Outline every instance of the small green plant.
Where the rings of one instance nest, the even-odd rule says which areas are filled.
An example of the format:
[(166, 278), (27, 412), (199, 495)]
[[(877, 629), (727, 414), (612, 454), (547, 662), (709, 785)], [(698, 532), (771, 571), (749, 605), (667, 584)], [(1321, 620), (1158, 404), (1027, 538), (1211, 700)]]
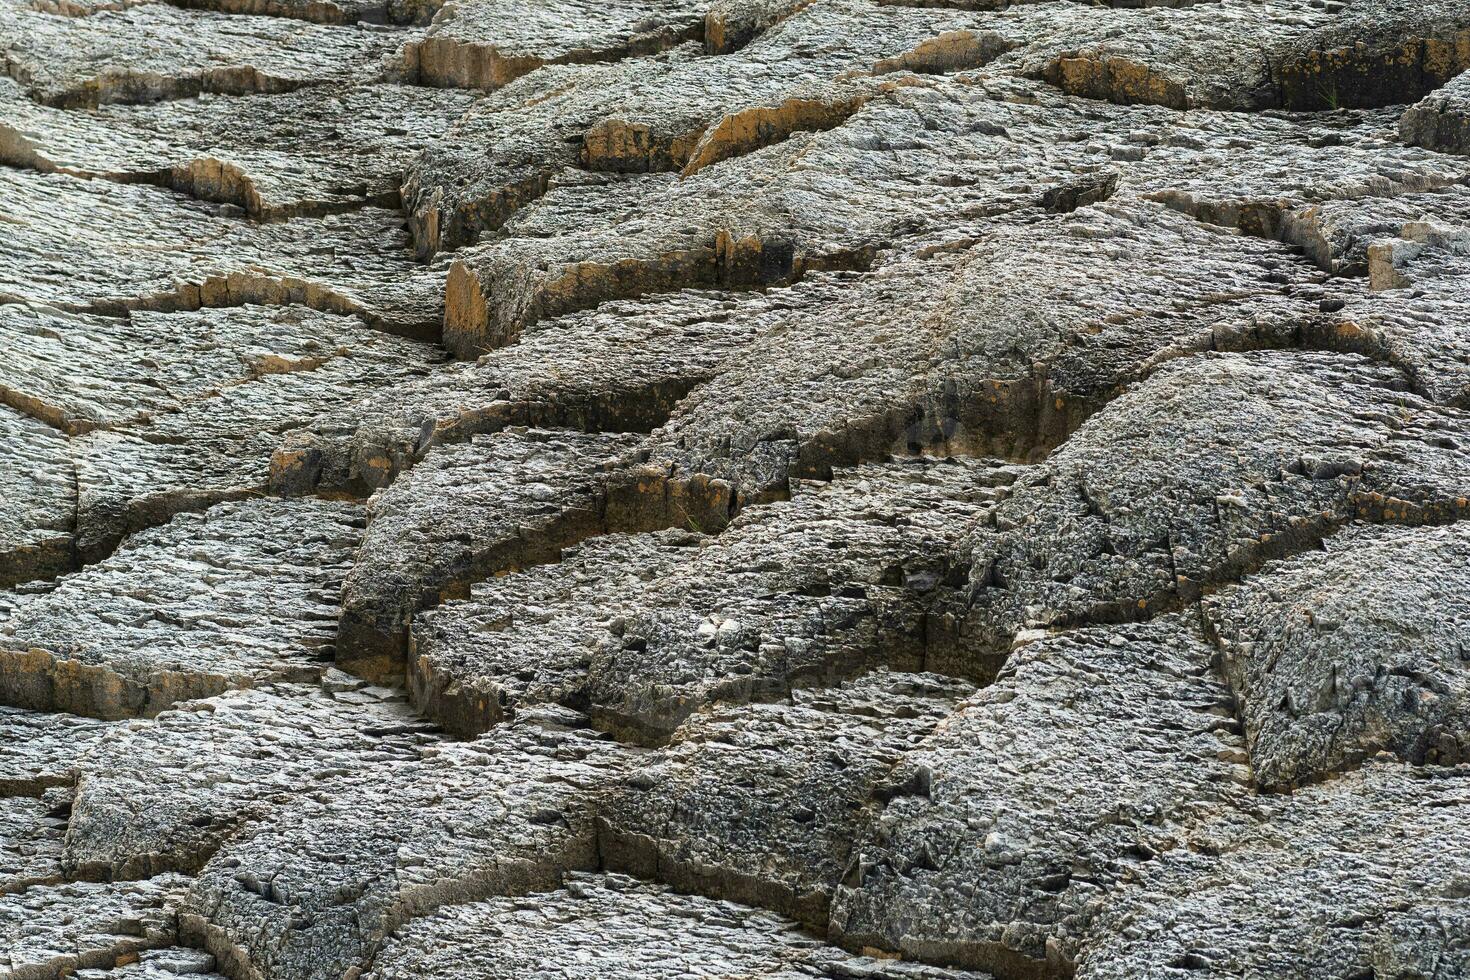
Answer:
[(1330, 110), (1335, 111), (1341, 108), (1340, 99), (1335, 78), (1325, 82), (1319, 80), (1316, 85), (1319, 100)]

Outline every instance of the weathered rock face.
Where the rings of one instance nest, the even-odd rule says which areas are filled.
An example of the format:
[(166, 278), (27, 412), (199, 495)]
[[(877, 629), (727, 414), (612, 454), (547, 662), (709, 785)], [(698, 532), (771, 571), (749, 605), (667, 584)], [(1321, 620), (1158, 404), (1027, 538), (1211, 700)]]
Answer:
[(1404, 141), (1446, 153), (1470, 154), (1470, 76), (1461, 75), (1427, 96), (1404, 113), (1400, 126)]
[(706, 975), (758, 978), (863, 977), (878, 980), (961, 980), (962, 972), (849, 955), (817, 943), (778, 916), (704, 898), (687, 896), (618, 875), (572, 874), (563, 889), (551, 893), (456, 906), (414, 923), (385, 947), (368, 976), (374, 980), (398, 980), (415, 977), (431, 980), (469, 975), (487, 978), (636, 980)]
[(475, 582), (526, 566), (557, 560), (563, 547), (615, 529), (636, 529), (640, 517), (608, 495), (607, 473), (637, 445), (637, 438), (618, 434), (590, 436), (517, 429), (446, 447), (372, 499), (368, 536), (345, 586), (337, 662), (355, 673), (389, 679), (402, 678), (408, 626), (414, 614), (447, 598), (466, 595)]
[(450, 980), (688, 977), (854, 980), (1362, 980), (1470, 977), (1470, 311), (1470, 5), (1454, 0), (0, 0), (0, 980)]
[(35, 302), (73, 311), (118, 315), (137, 310), (174, 311), (213, 307), (302, 304), (321, 310), (357, 315), (375, 329), (422, 338), (436, 336), (443, 274), (412, 263), (397, 213), (372, 207), (315, 221), (305, 220), (259, 225), (232, 218), (227, 207), (209, 204), (159, 188), (8, 169), (0, 173), (5, 203), (0, 218), (19, 231), (7, 236), (3, 247), (4, 272), (0, 274), (0, 298), (8, 302)]
[(894, 769), (970, 690), (968, 685), (934, 675), (878, 672), (837, 689), (793, 691), (789, 703), (717, 706), (695, 715), (676, 732), (670, 752), (634, 777), (642, 792), (627, 795), (608, 809), (603, 861), (643, 876), (657, 875), (683, 891), (720, 894), (787, 914), (821, 932), (826, 926), (832, 893), (854, 859), (853, 842), (873, 820), (879, 799), (904, 789), (890, 780)]
[[(954, 619), (964, 575), (964, 553), (957, 548), (968, 530), (985, 521), (1016, 475), (1015, 469), (983, 461), (905, 461), (844, 472), (828, 485), (803, 485), (790, 501), (747, 511), (717, 537), (689, 530), (643, 535), (612, 535), (587, 542), (560, 563), (494, 579), (470, 588), (469, 597), (415, 618), (408, 673), (417, 703), (454, 730), (475, 732), (514, 714), (519, 706), (547, 700), (589, 711), (603, 724), (637, 739), (663, 740), (695, 710), (714, 701), (742, 702), (783, 697), (793, 686), (819, 685), (884, 667), (908, 671), (961, 668)], [(981, 662), (970, 671), (983, 677), (995, 667)]]
[(202, 514), (183, 514), (167, 524), (135, 535), (111, 558), (59, 580), (51, 591), (20, 598), (0, 625), (0, 696), (10, 705), (110, 719), (152, 715), (176, 702), (270, 680), (310, 678), (320, 673), (331, 648), (341, 578), (362, 532), (359, 510), (351, 504), (298, 502), (283, 506), (254, 501), (220, 505)]
[(390, 84), (346, 84), (307, 87), (279, 94), (241, 95), (202, 94), (197, 98), (132, 105), (107, 105), (84, 115), (34, 103), (16, 83), (0, 79), (0, 160), (13, 165), (125, 183), (157, 183), (198, 199), (243, 207), (251, 216), (265, 220), (349, 210), (368, 204), (395, 207), (403, 172), (417, 153), (436, 142), (474, 100), (466, 93)]
[(1134, 876), (1134, 868), (1170, 846), (1203, 814), (1238, 804), (1246, 796), (1247, 771), (1227, 688), (1209, 672), (1210, 649), (1182, 617), (1165, 617), (1152, 624), (1086, 630), (1020, 645), (995, 683), (969, 700), (905, 758), (889, 780), (898, 787), (867, 839), (861, 841), (834, 908), (833, 926), (850, 941), (1022, 976), (1067, 971), (1091, 920)]
[(449, 0), (442, 5), (422, 37), (408, 42), (402, 51), (404, 72), (413, 80), (426, 85), (496, 89), (542, 66), (566, 63), (614, 61), (659, 51), (702, 34), (704, 8), (687, 0), (616, 0), (600, 3), (571, 0), (525, 7), (509, 7), (486, 0)]
[(1395, 764), (1373, 764), (1325, 786), (1305, 788), (1280, 807), (1275, 797), (1263, 797), (1255, 813), (1224, 816), (1199, 828), (1197, 845), (1163, 854), (1142, 869), (1140, 886), (1093, 927), (1101, 938), (1080, 960), (1077, 977), (1169, 976), (1182, 968), (1239, 976), (1285, 974), (1307, 978), (1352, 977), (1372, 971), (1401, 976), (1459, 975), (1470, 967), (1464, 892), (1467, 868), (1463, 848), (1444, 848), (1441, 843), (1459, 833), (1466, 818), (1466, 768), (1411, 769)]
[(146, 881), (111, 884), (69, 884), (33, 887), (17, 894), (0, 897), (0, 966), (11, 977), (47, 980), (75, 976), (80, 969), (105, 967), (137, 960), (142, 951), (169, 947), (176, 933), (176, 908), (188, 881), (178, 876), (164, 876)]
[(7, 504), (0, 516), (0, 582), (6, 585), (63, 574), (74, 566), (74, 533), (77, 517), (76, 473), (69, 444), (63, 435), (35, 419), (5, 406), (0, 406), (0, 434), (8, 450), (0, 460), (0, 486)]
[(145, 103), (215, 93), (236, 95), (259, 92), (276, 93), (371, 75), (377, 60), (391, 50), (392, 36), (353, 27), (330, 27), (271, 17), (236, 16), (181, 9), (162, 3), (147, 3), (71, 19), (40, 11), (22, 0), (8, 0), (0, 9), (5, 73), (23, 85), (31, 97), (44, 104), (67, 108), (90, 107), (108, 103)]
[(594, 869), (599, 862), (594, 817), (600, 800), (623, 783), (632, 760), (628, 749), (575, 728), (575, 715), (530, 718), (474, 741), (427, 748), (420, 757), (393, 764), (381, 759), (336, 790), (297, 801), (217, 852), (195, 881), (181, 911), (182, 934), (216, 954), (228, 972), (242, 976), (335, 977), (361, 968), (390, 933), (411, 919), (442, 906), (557, 886), (566, 872)]
[(1350, 356), (1263, 351), (1174, 360), (1096, 415), (1032, 474), (1017, 481), (989, 528), (975, 537), (969, 626), (979, 647), (1004, 649), (1022, 630), (1141, 617), (1172, 609), (1282, 553), (1301, 553), (1349, 521), (1435, 523), (1460, 519), (1470, 498), (1470, 459), (1459, 449), (1467, 420), (1460, 412), (1436, 407), (1403, 390), (1400, 373)]
[(323, 686), (279, 685), (231, 692), (209, 700), (183, 704), (158, 716), (155, 723), (114, 726), (91, 750), (91, 763), (76, 784), (63, 860), (71, 875), (121, 879), (174, 871), (195, 873), (219, 848), (246, 828), (290, 807), (309, 790), (326, 793), (328, 786), (350, 781), (375, 766), (416, 759), (422, 747), (438, 742), (433, 726), (421, 721), (400, 695), (332, 672)]
[(1466, 657), (1460, 593), (1439, 574), (1463, 564), (1464, 530), (1455, 525), (1443, 528), (1353, 528), (1327, 540), (1321, 553), (1270, 567), (1209, 599), (1204, 608), (1223, 653), (1224, 670), (1241, 704), (1257, 780), (1270, 785), (1312, 780), (1383, 751), (1410, 761), (1456, 765), (1464, 757)]

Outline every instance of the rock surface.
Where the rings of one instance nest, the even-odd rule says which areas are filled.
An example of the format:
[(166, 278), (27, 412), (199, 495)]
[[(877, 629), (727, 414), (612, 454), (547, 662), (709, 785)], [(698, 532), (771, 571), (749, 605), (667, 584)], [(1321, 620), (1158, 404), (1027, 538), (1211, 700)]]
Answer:
[(188, 882), (179, 876), (164, 876), (147, 880), (112, 884), (65, 884), (33, 887), (17, 894), (0, 897), (0, 967), (10, 977), (56, 980), (76, 975), (79, 970), (120, 966), (137, 959), (142, 951), (171, 946), (177, 935), (177, 905)]
[(1322, 553), (1268, 568), (1206, 601), (1206, 616), (1222, 650), (1225, 673), (1241, 705), (1257, 780), (1273, 786), (1320, 778), (1383, 752), (1411, 761), (1456, 765), (1466, 756), (1465, 677), (1467, 657), (1459, 627), (1468, 618), (1456, 591), (1441, 578), (1442, 570), (1463, 565), (1464, 532), (1459, 524), (1444, 528), (1353, 528), (1325, 540)]
[(220, 505), (201, 514), (185, 514), (160, 527), (136, 534), (112, 557), (59, 580), (51, 591), (20, 598), (0, 625), (0, 697), (9, 704), (45, 711), (62, 711), (105, 719), (153, 715), (177, 702), (269, 680), (311, 678), (320, 673), (333, 644), (342, 577), (362, 534), (359, 507), (339, 503), (250, 501)]
[(0, 584), (10, 585), (31, 580), (51, 578), (74, 568), (74, 534), (77, 522), (77, 475), (69, 443), (63, 435), (34, 418), (0, 404), (0, 436), (8, 450), (0, 460), (0, 484), (6, 504), (0, 515)]
[[(416, 701), (453, 730), (476, 732), (514, 713), (520, 705), (548, 700), (589, 711), (598, 723), (637, 738), (661, 741), (698, 707), (720, 700), (741, 702), (779, 697), (795, 685), (820, 685), (885, 667), (897, 670), (961, 669), (952, 620), (959, 606), (965, 554), (958, 548), (968, 529), (984, 523), (1016, 475), (1015, 469), (984, 461), (904, 461), (841, 472), (831, 483), (802, 486), (789, 502), (748, 510), (718, 537), (687, 529), (597, 538), (568, 553), (561, 563), (497, 578), (471, 588), (468, 598), (415, 618), (407, 673)], [(983, 677), (994, 664), (979, 664), (970, 672)]]
[(1470, 973), (1470, 283), (1470, 6), (1447, 0), (0, 0), (0, 965), (0, 980), (449, 980), (688, 977), (854, 980), (1452, 980)]
[(129, 183), (156, 183), (203, 200), (238, 206), (257, 219), (272, 220), (349, 210), (367, 204), (396, 207), (403, 172), (418, 152), (435, 143), (474, 100), (468, 94), (391, 84), (347, 84), (308, 87), (278, 94), (240, 95), (201, 94), (198, 98), (132, 105), (108, 105), (86, 114), (55, 109), (31, 101), (16, 83), (0, 79), (0, 161), (43, 171)]
[(368, 976), (374, 980), (405, 980), (414, 976), (430, 980), (471, 975), (484, 978), (617, 980), (708, 975), (750, 977), (866, 977), (875, 980), (963, 980), (967, 973), (851, 956), (821, 945), (779, 917), (729, 903), (687, 896), (618, 875), (572, 874), (562, 891), (458, 906), (414, 923), (384, 949)]

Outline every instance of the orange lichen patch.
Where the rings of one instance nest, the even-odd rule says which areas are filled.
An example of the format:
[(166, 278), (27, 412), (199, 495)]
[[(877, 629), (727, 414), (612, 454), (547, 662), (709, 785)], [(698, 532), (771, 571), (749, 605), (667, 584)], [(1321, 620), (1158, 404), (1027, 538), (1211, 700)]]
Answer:
[(1359, 46), (1311, 50), (1281, 66), (1279, 73), (1282, 108), (1309, 110), (1376, 107), (1416, 101), (1470, 67), (1470, 30), (1447, 38), (1409, 37), (1398, 46), (1385, 51), (1372, 51)]
[(543, 59), (532, 56), (507, 56), (491, 45), (472, 44), (453, 38), (432, 36), (405, 45), (403, 51), (406, 72), (424, 84), (442, 87), (497, 89), (545, 64)]
[(1121, 56), (1077, 54), (1058, 58), (1042, 73), (1045, 80), (1057, 86), (1068, 94), (1123, 104), (1153, 104), (1181, 110), (1190, 108), (1190, 101), (1182, 83), (1151, 67)]
[(901, 55), (878, 61), (872, 69), (875, 75), (904, 71), (926, 74), (940, 74), (982, 67), (1016, 45), (993, 34), (982, 34), (969, 30), (955, 30), (927, 39)]
[(589, 170), (630, 173), (662, 172), (679, 169), (688, 158), (704, 133), (704, 129), (700, 128), (667, 138), (661, 137), (645, 124), (614, 118), (600, 122), (586, 132), (581, 156), (582, 165)]
[(682, 174), (686, 177), (717, 162), (750, 153), (786, 139), (796, 132), (832, 129), (842, 124), (868, 101), (870, 92), (855, 92), (831, 99), (809, 98), (791, 98), (775, 106), (755, 106), (727, 115), (704, 133), (684, 165)]

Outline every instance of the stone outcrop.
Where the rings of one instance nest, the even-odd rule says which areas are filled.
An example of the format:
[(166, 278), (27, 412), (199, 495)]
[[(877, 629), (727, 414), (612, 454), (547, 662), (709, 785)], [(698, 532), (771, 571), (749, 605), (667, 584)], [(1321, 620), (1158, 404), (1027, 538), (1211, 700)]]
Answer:
[(1404, 141), (1442, 152), (1462, 154), (1470, 154), (1470, 76), (1461, 75), (1441, 88), (1431, 93), (1404, 113), (1400, 125)]
[(1016, 476), (1015, 469), (981, 461), (909, 461), (842, 472), (829, 484), (803, 486), (786, 502), (744, 512), (718, 537), (687, 528), (646, 535), (610, 535), (587, 542), (559, 563), (489, 580), (470, 589), (468, 598), (415, 618), (407, 671), (416, 701), (453, 730), (477, 732), (536, 702), (550, 701), (589, 711), (600, 723), (640, 739), (662, 740), (699, 707), (717, 701), (741, 702), (782, 697), (793, 687), (825, 684), (880, 668), (910, 671), (942, 669), (983, 677), (994, 672), (994, 662), (966, 663), (955, 622), (966, 562), (959, 545), (968, 530), (985, 522)]
[(38, 10), (22, 0), (8, 0), (0, 9), (5, 74), (22, 84), (31, 97), (44, 104), (66, 108), (94, 107), (106, 103), (147, 103), (214, 93), (233, 95), (288, 92), (300, 88), (371, 76), (378, 60), (391, 51), (391, 35), (352, 27), (330, 27), (274, 17), (237, 16), (178, 8), (164, 3), (146, 3), (117, 10), (101, 10), (89, 16), (69, 18)]
[(1445, 0), (0, 0), (0, 980), (582, 980), (702, 977), (840, 980), (1450, 980), (1470, 974), (1470, 96), (1470, 6)]
[(956, 712), (908, 754), (889, 779), (898, 789), (860, 843), (834, 905), (833, 926), (848, 941), (991, 970), (998, 975), (1037, 976), (1068, 972), (1093, 920), (1129, 889), (1139, 867), (1182, 842), (1201, 815), (1240, 806), (1249, 790), (1243, 742), (1231, 713), (1229, 689), (1210, 672), (1211, 649), (1182, 616), (1138, 626), (1095, 628), (1019, 644), (995, 683), (959, 706)]
[(437, 336), (443, 271), (416, 265), (406, 251), (406, 234), (395, 211), (371, 207), (344, 214), (261, 225), (238, 220), (225, 206), (208, 204), (165, 189), (5, 168), (0, 174), (4, 203), (0, 218), (18, 231), (3, 242), (0, 298), (7, 302), (35, 302), (73, 311), (116, 315), (135, 310), (168, 311), (230, 306), (303, 304), (324, 311), (356, 315), (376, 329), (420, 338)]
[(135, 534), (114, 556), (59, 580), (53, 590), (20, 598), (0, 625), (0, 696), (9, 705), (110, 719), (153, 715), (177, 702), (271, 680), (312, 678), (321, 672), (333, 645), (341, 579), (362, 531), (359, 509), (350, 504), (298, 502), (282, 507), (265, 500), (223, 504), (201, 514), (183, 514), (163, 526)]
[(861, 976), (878, 980), (966, 980), (971, 974), (845, 954), (815, 942), (778, 916), (708, 899), (686, 896), (617, 875), (570, 874), (564, 888), (552, 893), (457, 906), (413, 924), (385, 948), (368, 977), (378, 980), (418, 977), (434, 980), (472, 974), (484, 978), (601, 978), (619, 980), (706, 975), (733, 975), (752, 978), (812, 976), (825, 977)]
[(0, 78), (0, 161), (41, 171), (130, 183), (155, 183), (196, 198), (242, 208), (253, 217), (269, 220), (350, 210), (367, 204), (395, 208), (403, 173), (418, 153), (437, 142), (474, 100), (467, 93), (390, 84), (338, 84), (256, 95), (202, 94), (196, 98), (137, 104), (107, 104), (86, 115), (34, 103), (17, 83)]
[(1456, 765), (1465, 757), (1465, 653), (1456, 625), (1464, 619), (1457, 593), (1437, 572), (1458, 566), (1464, 533), (1458, 524), (1442, 528), (1353, 528), (1325, 540), (1323, 552), (1269, 568), (1208, 599), (1205, 612), (1222, 652), (1225, 673), (1240, 703), (1257, 780), (1271, 786), (1316, 779), (1373, 756), (1388, 752), (1410, 762)]

